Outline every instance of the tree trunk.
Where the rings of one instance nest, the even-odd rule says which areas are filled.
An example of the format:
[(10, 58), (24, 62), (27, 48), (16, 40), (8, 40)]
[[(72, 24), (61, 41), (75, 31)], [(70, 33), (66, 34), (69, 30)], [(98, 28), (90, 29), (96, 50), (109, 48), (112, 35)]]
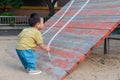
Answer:
[(48, 16), (44, 18), (45, 23), (49, 18), (55, 14), (55, 12), (54, 8), (55, 4), (57, 1), (58, 0), (54, 0), (53, 2), (50, 0), (45, 0), (45, 1), (49, 8), (49, 12)]
[(55, 4), (57, 1), (58, 0), (54, 0), (52, 3), (53, 6), (55, 6)]
[(51, 0), (45, 0), (49, 8), (50, 14), (54, 14), (55, 13), (54, 6), (54, 4), (53, 6)]

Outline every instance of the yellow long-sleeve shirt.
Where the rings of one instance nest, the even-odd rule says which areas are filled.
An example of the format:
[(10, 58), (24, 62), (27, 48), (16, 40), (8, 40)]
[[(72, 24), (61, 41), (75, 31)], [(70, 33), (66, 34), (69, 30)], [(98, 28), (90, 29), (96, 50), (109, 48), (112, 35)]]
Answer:
[(32, 49), (35, 50), (35, 49), (38, 44), (42, 44), (43, 43), (43, 39), (40, 31), (33, 27), (31, 27), (23, 29), (21, 33), (18, 35), (18, 39), (17, 46), (16, 48), (20, 50)]

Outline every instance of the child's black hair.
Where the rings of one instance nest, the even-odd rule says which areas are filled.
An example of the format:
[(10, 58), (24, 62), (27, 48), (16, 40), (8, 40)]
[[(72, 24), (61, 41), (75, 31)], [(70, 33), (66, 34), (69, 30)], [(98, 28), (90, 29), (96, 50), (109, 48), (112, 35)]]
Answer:
[(29, 20), (28, 21), (30, 26), (33, 27), (39, 22), (40, 22), (40, 15), (37, 13), (32, 13), (30, 16)]

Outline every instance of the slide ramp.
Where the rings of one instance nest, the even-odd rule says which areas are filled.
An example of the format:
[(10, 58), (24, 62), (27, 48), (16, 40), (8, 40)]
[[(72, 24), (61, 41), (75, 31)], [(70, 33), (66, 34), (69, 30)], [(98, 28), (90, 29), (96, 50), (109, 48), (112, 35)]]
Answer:
[[(53, 80), (64, 80), (67, 75), (68, 75), (77, 68), (78, 65), (90, 54), (92, 50), (98, 46), (119, 24), (120, 22), (120, 0), (75, 0), (71, 0), (60, 10), (52, 17), (45, 23), (45, 30), (43, 31), (43, 37), (46, 44), (50, 44), (49, 45), (51, 49), (50, 53), (51, 57), (50, 60), (48, 54), (48, 53), (44, 51), (40, 50), (36, 51), (39, 53), (38, 56), (38, 61), (42, 70), (48, 73), (48, 75), (52, 76), (53, 78)], [(54, 25), (49, 31), (48, 29), (53, 25)], [(47, 29), (48, 31), (44, 34), (44, 33)], [(60, 17), (63, 16), (62, 18)], [(58, 22), (56, 21), (59, 20)], [(68, 8), (69, 6), (69, 10)], [(66, 10), (66, 14), (65, 12)]]

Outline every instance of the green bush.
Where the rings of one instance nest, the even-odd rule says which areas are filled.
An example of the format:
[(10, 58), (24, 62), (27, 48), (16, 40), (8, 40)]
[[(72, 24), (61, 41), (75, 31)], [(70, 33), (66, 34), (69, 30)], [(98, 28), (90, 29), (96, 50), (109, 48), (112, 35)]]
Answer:
[[(4, 18), (0, 19), (3, 21), (1, 22), (2, 24), (7, 23), (11, 26), (14, 26), (15, 24), (15, 18), (13, 17), (9, 18)], [(16, 15), (11, 12), (4, 12), (0, 15), (3, 16), (14, 16)]]
[(4, 12), (0, 15), (3, 16), (15, 16), (15, 14), (11, 12)]

